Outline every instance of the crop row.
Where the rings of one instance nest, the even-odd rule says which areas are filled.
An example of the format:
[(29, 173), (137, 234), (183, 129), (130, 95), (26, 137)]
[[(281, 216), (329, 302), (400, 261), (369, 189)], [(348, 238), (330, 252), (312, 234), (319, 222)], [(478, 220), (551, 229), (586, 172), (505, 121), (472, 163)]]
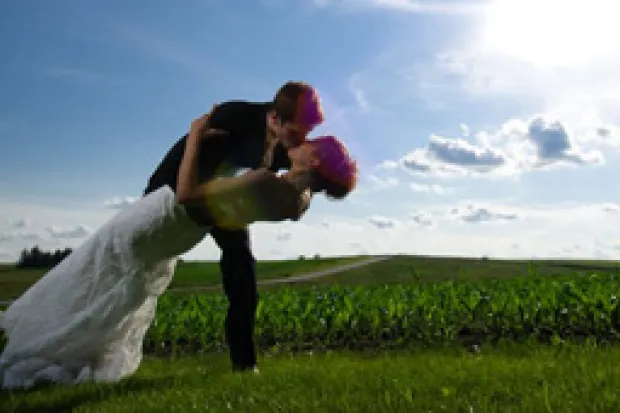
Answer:
[[(262, 294), (258, 309), (255, 333), (257, 344), (263, 348), (281, 347), (304, 348), (430, 345), (455, 341), (468, 343), (503, 339), (520, 340), (539, 339), (551, 341), (560, 339), (591, 338), (598, 340), (616, 340), (620, 326), (620, 308), (616, 296), (620, 289), (620, 276), (612, 274), (600, 275), (577, 275), (549, 278), (532, 276), (480, 282), (394, 285), (377, 287), (333, 287), (299, 291), (288, 289)], [(227, 305), (226, 299), (221, 295), (193, 296), (165, 296), (160, 299), (155, 322), (147, 333), (145, 351), (152, 353), (184, 351), (208, 351), (224, 348), (224, 322)]]
[[(620, 307), (616, 296), (620, 291), (620, 276), (615, 274), (593, 275), (577, 275), (548, 278), (532, 276), (472, 282), (450, 282), (434, 284), (415, 284), (363, 287), (318, 287), (308, 290), (285, 289), (262, 293), (258, 308), (255, 332), (257, 344), (264, 349), (282, 348), (387, 347), (400, 347), (457, 342), (473, 344), (502, 339), (518, 340), (541, 339), (546, 341), (587, 338), (614, 342), (620, 338)], [(147, 333), (144, 352), (155, 354), (168, 354), (172, 352), (198, 352), (220, 350), (225, 347), (224, 329), (227, 301), (223, 295), (197, 295), (169, 296), (160, 297), (155, 321)], [(0, 332), (0, 350), (5, 339)]]

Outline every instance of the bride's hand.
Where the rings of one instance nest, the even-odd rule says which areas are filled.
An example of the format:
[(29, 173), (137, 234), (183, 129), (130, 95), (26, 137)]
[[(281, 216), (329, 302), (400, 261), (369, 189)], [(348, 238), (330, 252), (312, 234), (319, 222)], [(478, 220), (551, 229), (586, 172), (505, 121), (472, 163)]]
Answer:
[(213, 111), (217, 108), (217, 105), (213, 105), (211, 111), (193, 120), (190, 129), (190, 137), (197, 140), (201, 140), (207, 137), (222, 135), (228, 134), (228, 132), (223, 130), (217, 129), (209, 128), (209, 120)]

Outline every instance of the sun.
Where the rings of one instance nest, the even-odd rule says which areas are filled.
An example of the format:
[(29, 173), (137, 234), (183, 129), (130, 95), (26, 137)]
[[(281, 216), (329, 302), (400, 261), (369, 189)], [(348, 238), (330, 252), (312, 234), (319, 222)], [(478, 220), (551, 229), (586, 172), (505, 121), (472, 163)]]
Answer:
[(620, 25), (616, 23), (617, 18), (615, 2), (610, 0), (495, 0), (487, 6), (483, 22), (481, 43), (485, 50), (529, 63), (541, 66), (572, 66), (592, 64), (596, 60), (619, 55), (620, 45), (617, 40), (620, 36)]

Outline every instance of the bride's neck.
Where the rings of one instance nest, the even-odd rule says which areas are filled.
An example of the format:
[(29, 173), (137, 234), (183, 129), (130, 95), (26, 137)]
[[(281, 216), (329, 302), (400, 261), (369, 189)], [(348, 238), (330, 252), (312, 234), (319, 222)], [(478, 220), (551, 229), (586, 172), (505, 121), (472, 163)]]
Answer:
[(302, 192), (308, 189), (312, 189), (314, 182), (314, 175), (312, 170), (300, 170), (292, 169), (282, 175), (282, 179), (286, 180), (296, 187), (296, 189)]

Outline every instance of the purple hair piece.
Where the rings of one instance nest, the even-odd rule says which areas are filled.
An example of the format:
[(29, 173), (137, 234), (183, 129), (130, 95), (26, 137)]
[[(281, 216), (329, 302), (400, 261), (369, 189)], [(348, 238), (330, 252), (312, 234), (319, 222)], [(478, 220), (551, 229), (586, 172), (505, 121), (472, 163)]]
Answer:
[(352, 187), (355, 183), (357, 179), (357, 164), (350, 156), (344, 145), (338, 139), (333, 136), (322, 136), (312, 140), (316, 148), (317, 154), (320, 160), (318, 171), (322, 176), (329, 180), (343, 185)]

